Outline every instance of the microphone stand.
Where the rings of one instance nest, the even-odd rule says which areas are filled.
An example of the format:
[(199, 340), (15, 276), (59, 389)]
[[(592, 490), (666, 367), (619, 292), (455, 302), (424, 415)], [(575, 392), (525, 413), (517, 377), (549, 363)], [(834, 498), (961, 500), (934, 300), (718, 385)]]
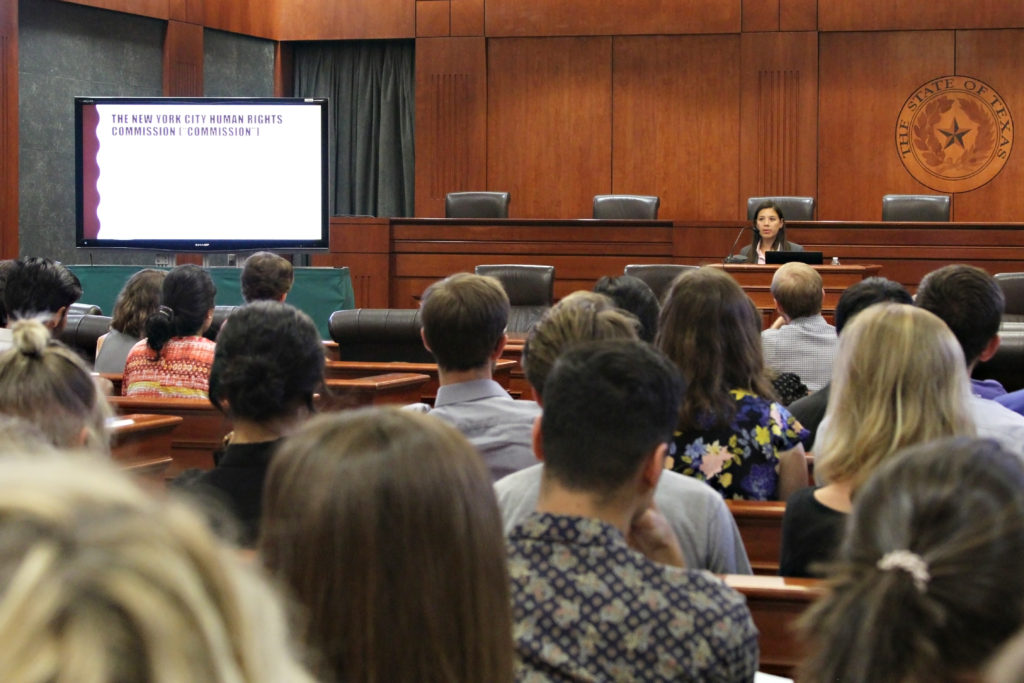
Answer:
[(728, 255), (724, 260), (724, 264), (733, 264), (744, 263), (748, 260), (741, 255), (737, 255), (734, 253), (739, 240), (739, 239), (748, 228), (749, 227), (745, 226), (740, 229), (729, 251)]

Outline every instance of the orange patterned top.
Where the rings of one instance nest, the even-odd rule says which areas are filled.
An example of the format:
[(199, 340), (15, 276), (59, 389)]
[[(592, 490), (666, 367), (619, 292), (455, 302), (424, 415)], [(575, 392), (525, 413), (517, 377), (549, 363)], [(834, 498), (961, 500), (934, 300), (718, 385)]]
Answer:
[(158, 360), (156, 352), (149, 348), (146, 338), (134, 345), (128, 355), (123, 376), (122, 394), (126, 396), (142, 397), (207, 399), (209, 390), (209, 376), (214, 357), (215, 342), (200, 336), (171, 338), (160, 352)]

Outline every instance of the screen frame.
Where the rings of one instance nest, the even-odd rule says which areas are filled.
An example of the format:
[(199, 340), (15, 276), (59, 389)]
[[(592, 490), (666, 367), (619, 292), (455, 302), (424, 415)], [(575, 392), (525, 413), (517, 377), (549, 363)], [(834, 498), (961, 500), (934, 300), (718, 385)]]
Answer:
[[(330, 190), (329, 151), (329, 102), (327, 98), (224, 97), (128, 97), (76, 96), (74, 100), (75, 118), (76, 247), (84, 249), (133, 249), (167, 251), (226, 252), (270, 249), (287, 250), (327, 250), (329, 246), (330, 225), (329, 194)], [(320, 110), (321, 204), (320, 236), (315, 239), (255, 239), (251, 240), (215, 239), (206, 240), (188, 239), (150, 239), (116, 240), (84, 237), (85, 222), (84, 207), (85, 200), (84, 171), (83, 108), (87, 105), (99, 105), (104, 104), (180, 105), (184, 104), (215, 105), (227, 105), (319, 106)]]

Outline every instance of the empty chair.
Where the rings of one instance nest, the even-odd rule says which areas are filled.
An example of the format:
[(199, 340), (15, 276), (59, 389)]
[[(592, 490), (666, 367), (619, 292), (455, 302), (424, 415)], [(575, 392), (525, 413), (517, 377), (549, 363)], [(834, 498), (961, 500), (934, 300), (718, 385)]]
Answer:
[(553, 303), (553, 287), (555, 270), (553, 266), (535, 265), (499, 264), (495, 265), (480, 265), (475, 268), (475, 274), (494, 277), (502, 284), (510, 301), (511, 309), (507, 328), (509, 332), (527, 332), (533, 325)]
[(1007, 273), (998, 273), (994, 277), (1005, 297), (1005, 308), (1002, 318), (1002, 323), (1024, 323), (1024, 272), (1009, 272)]
[(77, 315), (69, 314), (64, 328), (59, 335), (59, 340), (78, 353), (91, 368), (96, 356), (97, 339), (110, 331), (111, 317), (92, 314)]
[(633, 195), (619, 194), (621, 195), (596, 195), (593, 199), (593, 219), (657, 219), (661, 199), (657, 196)]
[(328, 328), (330, 336), (339, 346), (339, 354), (342, 361), (405, 362), (434, 362), (433, 356), (423, 345), (420, 333), (421, 326), (418, 309), (379, 309), (365, 308), (336, 311), (329, 318)]
[(892, 194), (883, 196), (882, 205), (882, 221), (910, 221), (943, 222), (950, 220), (950, 197), (945, 195), (899, 195)]
[(646, 283), (654, 293), (660, 302), (675, 278), (686, 270), (696, 269), (698, 266), (675, 264), (632, 264), (625, 267), (624, 274), (636, 277)]
[(447, 218), (508, 218), (510, 194), (505, 192), (472, 191), (474, 192), (454, 192), (446, 194), (445, 209)]
[(766, 202), (771, 202), (778, 206), (785, 220), (792, 221), (814, 220), (816, 201), (814, 197), (800, 196), (763, 196), (759, 197), (749, 197), (747, 201), (747, 220), (754, 221), (757, 207)]

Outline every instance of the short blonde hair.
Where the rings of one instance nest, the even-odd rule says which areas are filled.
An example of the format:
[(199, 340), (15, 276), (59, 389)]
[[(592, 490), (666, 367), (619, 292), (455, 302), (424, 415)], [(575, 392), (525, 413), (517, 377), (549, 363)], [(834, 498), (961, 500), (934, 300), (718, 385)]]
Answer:
[(822, 461), (815, 467), (826, 481), (852, 481), (855, 488), (864, 482), (877, 466), (901, 448), (943, 437), (974, 434), (974, 426), (969, 410), (970, 391), (961, 347), (947, 327), (936, 315), (907, 304), (883, 303), (867, 308), (845, 327), (838, 346), (826, 418), (828, 424), (818, 448)]
[(819, 273), (809, 265), (801, 262), (790, 262), (779, 267), (773, 277), (771, 284), (771, 294), (788, 317), (795, 318), (809, 317), (820, 313), (823, 299), (823, 282)]
[(229, 548), (218, 543), (195, 512), (178, 502), (152, 499), (106, 462), (38, 456), (0, 461), (0, 680), (22, 683), (140, 681), (175, 683), (179, 681), (249, 682), (311, 681), (286, 646), (284, 615), (266, 583)]

